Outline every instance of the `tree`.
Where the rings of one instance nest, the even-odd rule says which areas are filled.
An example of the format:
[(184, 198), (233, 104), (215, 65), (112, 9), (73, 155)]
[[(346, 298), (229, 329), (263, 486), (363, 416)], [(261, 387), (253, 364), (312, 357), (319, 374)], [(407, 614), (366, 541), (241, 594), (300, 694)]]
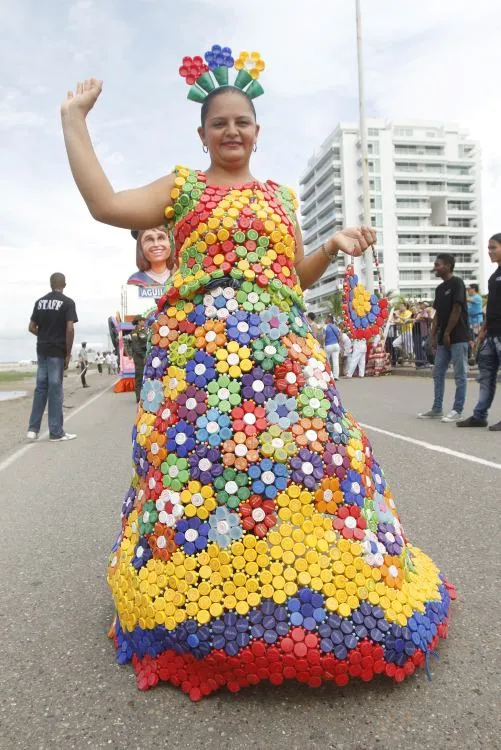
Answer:
[(326, 297), (324, 301), (327, 306), (328, 310), (335, 318), (340, 319), (342, 316), (342, 312), (343, 294), (342, 290), (338, 290)]

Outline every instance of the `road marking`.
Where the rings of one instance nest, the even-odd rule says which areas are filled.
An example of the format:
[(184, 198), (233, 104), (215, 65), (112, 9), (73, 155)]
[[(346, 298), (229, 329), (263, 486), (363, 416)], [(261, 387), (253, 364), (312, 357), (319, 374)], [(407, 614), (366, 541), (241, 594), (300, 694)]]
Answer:
[[(28, 443), (20, 448), (0, 463), (0, 472), (12, 465), (17, 460), (27, 453), (35, 444), (49, 436), (48, 430), (47, 430), (40, 434), (38, 440)], [(65, 424), (87, 407), (96, 401), (112, 388), (114, 387), (116, 381), (108, 387), (91, 398), (66, 417), (65, 415)]]
[(396, 433), (387, 430), (363, 423), (359, 423), (361, 427), (397, 439), (422, 447), (429, 450), (451, 456), (457, 458), (493, 468), (501, 470), (501, 464), (472, 455), (463, 453), (440, 445), (437, 445)]

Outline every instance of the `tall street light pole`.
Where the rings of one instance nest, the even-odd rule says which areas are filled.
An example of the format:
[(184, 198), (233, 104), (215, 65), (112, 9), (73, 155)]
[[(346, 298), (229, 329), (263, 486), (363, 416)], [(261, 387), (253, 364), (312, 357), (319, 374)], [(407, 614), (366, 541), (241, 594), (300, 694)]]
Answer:
[[(362, 43), (362, 29), (360, 0), (355, 0), (356, 6), (357, 48), (358, 81), (359, 95), (359, 126), (361, 147), (363, 190), (363, 206), (364, 224), (368, 226), (371, 224), (370, 188), (369, 175), (368, 154), (367, 135), (365, 115), (364, 86), (363, 66)], [(365, 265), (365, 284), (367, 289), (372, 293), (374, 290), (374, 273), (372, 252), (370, 248), (364, 255)]]

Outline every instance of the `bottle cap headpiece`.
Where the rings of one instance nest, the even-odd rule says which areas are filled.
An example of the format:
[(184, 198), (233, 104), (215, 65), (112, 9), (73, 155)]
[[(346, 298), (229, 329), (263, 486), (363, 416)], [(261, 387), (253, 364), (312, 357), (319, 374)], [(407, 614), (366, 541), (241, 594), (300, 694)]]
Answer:
[[(265, 92), (258, 80), (260, 74), (265, 68), (265, 64), (261, 57), (259, 52), (242, 51), (235, 60), (230, 48), (213, 45), (211, 49), (205, 52), (204, 56), (184, 57), (179, 72), (189, 86), (188, 99), (195, 102), (202, 103), (211, 92), (218, 88), (225, 87), (230, 85), (239, 89), (252, 100)], [(229, 83), (229, 71), (232, 67), (238, 72), (233, 83)]]

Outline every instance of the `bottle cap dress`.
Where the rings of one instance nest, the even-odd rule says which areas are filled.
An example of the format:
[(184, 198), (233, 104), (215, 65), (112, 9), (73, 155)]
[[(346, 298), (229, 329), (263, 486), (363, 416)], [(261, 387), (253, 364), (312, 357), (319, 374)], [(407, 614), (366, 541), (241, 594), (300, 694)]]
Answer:
[(174, 684), (196, 701), (225, 685), (231, 691), (266, 680), (276, 686), (291, 678), (314, 687), (328, 681), (344, 686), (353, 677), (367, 682), (380, 673), (399, 681), (427, 662), (440, 637), (445, 637), (452, 589), (429, 557), (408, 542), (383, 472), (365, 434), (342, 404), (325, 352), (310, 332), (304, 313), (303, 297), (294, 268), (296, 200), (291, 190), (270, 181), (223, 187), (209, 185), (204, 173), (177, 166), (171, 206), (166, 209), (167, 224), (173, 233), (178, 264), (150, 326), (150, 337), (140, 401), (133, 433), (133, 477), (122, 506), (121, 530), (110, 557), (108, 577), (117, 613), (111, 632), (120, 664), (132, 661), (139, 689), (147, 689), (161, 680)]

